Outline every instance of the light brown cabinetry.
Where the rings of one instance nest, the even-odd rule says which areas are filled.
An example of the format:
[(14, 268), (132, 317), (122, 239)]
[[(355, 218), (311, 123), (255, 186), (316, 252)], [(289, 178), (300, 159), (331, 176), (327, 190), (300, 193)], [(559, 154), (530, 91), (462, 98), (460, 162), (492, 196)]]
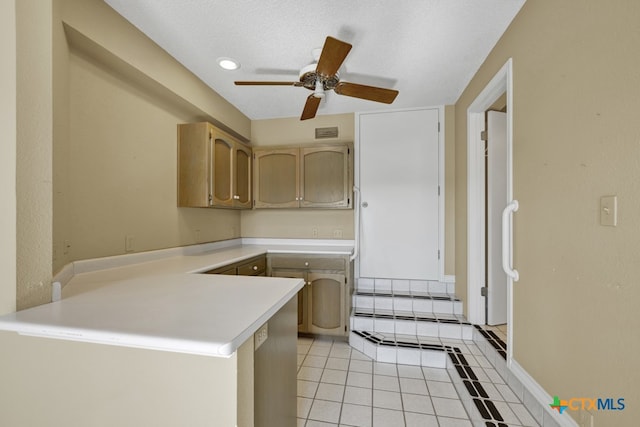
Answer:
[(204, 272), (206, 274), (240, 275), (245, 276), (266, 276), (266, 255), (261, 255), (256, 257), (238, 262)]
[(254, 207), (261, 208), (351, 208), (351, 191), (353, 180), (351, 146), (344, 145), (331, 145), (300, 147), (268, 148), (254, 150)]
[(251, 148), (243, 144), (236, 138), (208, 123), (202, 123), (178, 124), (178, 207), (213, 207), (236, 208), (251, 208)]
[(268, 274), (274, 277), (285, 277), (302, 278), (305, 282), (305, 286), (298, 294), (298, 332), (307, 333), (326, 335), (346, 336), (348, 331), (347, 320), (349, 318), (351, 285), (351, 265), (348, 256), (343, 256), (284, 254), (269, 254), (268, 259)]

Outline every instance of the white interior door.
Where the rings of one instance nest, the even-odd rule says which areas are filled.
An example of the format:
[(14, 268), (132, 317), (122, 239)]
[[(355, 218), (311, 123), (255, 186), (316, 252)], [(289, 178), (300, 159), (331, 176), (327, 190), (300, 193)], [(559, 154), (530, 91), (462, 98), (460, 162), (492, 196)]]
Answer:
[(438, 131), (439, 109), (424, 109), (420, 110), (360, 114), (359, 119), (359, 183), (361, 194), (360, 277), (433, 280), (439, 280), (438, 250), (439, 246), (439, 136)]
[(487, 296), (487, 325), (507, 324), (507, 296), (508, 282), (507, 277), (502, 267), (502, 213), (508, 202), (507, 197), (507, 149), (506, 126), (506, 113), (494, 111), (488, 111), (487, 116), (487, 216), (487, 285), (488, 289)]

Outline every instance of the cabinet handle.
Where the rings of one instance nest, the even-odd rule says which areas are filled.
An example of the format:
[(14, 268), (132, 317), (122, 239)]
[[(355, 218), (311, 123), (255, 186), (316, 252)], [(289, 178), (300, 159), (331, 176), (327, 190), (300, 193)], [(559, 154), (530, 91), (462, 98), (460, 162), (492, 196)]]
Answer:
[(304, 264), (305, 266), (309, 266), (309, 262), (305, 262)]
[(254, 271), (257, 271), (258, 270), (258, 266), (256, 265), (255, 265), (252, 267)]

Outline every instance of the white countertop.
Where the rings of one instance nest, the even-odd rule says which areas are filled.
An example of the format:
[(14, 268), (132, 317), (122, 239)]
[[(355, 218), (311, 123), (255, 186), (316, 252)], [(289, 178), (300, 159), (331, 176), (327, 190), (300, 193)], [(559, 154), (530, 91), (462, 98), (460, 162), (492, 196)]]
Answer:
[[(61, 300), (0, 317), (0, 330), (14, 331), (26, 335), (222, 357), (228, 357), (247, 339), (301, 289), (304, 283), (301, 279), (197, 274), (211, 269), (266, 253), (350, 254), (352, 249), (348, 243), (335, 245), (324, 244), (314, 245), (312, 241), (270, 241), (266, 239), (237, 241), (187, 248), (176, 255), (178, 249), (78, 262), (63, 291)], [(131, 263), (131, 259), (144, 262)]]

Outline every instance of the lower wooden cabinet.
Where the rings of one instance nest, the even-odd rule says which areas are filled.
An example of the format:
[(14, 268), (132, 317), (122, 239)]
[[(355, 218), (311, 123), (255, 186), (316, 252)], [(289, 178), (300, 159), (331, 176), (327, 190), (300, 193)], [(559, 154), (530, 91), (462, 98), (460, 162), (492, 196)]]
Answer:
[(238, 262), (204, 272), (206, 274), (240, 275), (245, 276), (266, 276), (266, 255), (261, 255), (256, 257)]
[(298, 332), (323, 335), (344, 336), (348, 335), (348, 322), (350, 307), (351, 281), (351, 265), (348, 256), (304, 255), (294, 254), (288, 255), (282, 254), (270, 254), (267, 261), (268, 267), (268, 275), (276, 277), (283, 277), (302, 278), (305, 282), (305, 286), (298, 294)]

